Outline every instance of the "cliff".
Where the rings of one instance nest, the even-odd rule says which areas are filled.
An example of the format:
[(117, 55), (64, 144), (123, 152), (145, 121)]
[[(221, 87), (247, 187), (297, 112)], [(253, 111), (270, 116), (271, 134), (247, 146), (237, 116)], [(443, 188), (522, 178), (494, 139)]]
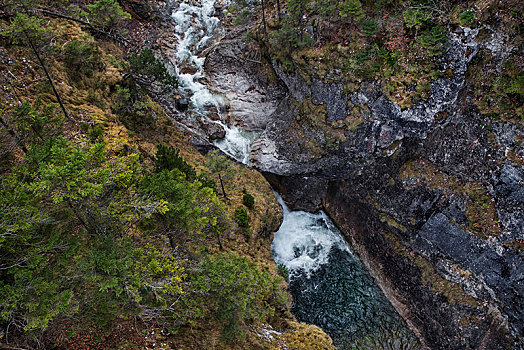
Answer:
[[(394, 78), (379, 73), (355, 76), (357, 69), (337, 60), (349, 60), (347, 50), (354, 49), (354, 44), (322, 42), (322, 35), (311, 34), (311, 39), (319, 43), (315, 48), (293, 48), (288, 56), (274, 51), (275, 43), (267, 45), (271, 64), (286, 97), (274, 102), (276, 106), (261, 137), (253, 144), (252, 161), (293, 208), (313, 211), (323, 208), (339, 227), (397, 309), (417, 333), (425, 346), (434, 349), (483, 349), (522, 348), (524, 339), (524, 290), (522, 286), (523, 271), (524, 183), (522, 103), (522, 90), (506, 90), (506, 96), (496, 84), (522, 69), (521, 40), (519, 32), (506, 31), (494, 23), (486, 12), (497, 9), (494, 3), (478, 11), (484, 13), (483, 20), (470, 27), (450, 23), (441, 51), (430, 58), (433, 72), (424, 83), (387, 90)], [(418, 61), (409, 72), (407, 64), (396, 74), (423, 79), (423, 69)], [(268, 18), (270, 30), (275, 16)], [(310, 32), (305, 22), (305, 36)]]

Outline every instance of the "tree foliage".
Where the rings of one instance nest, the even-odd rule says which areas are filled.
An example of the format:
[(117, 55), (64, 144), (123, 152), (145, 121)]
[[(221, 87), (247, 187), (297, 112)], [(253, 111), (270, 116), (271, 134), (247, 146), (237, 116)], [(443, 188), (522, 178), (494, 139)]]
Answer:
[(252, 209), (253, 208), (255, 203), (254, 198), (251, 194), (246, 193), (246, 194), (243, 195), (243, 204), (250, 209)]
[(446, 39), (447, 31), (443, 27), (439, 26), (433, 26), (431, 29), (426, 31), (418, 37), (418, 41), (422, 47), (424, 47), (428, 52), (430, 56), (436, 56), (442, 53)]
[(362, 22), (362, 28), (364, 35), (370, 37), (378, 33), (379, 28), (378, 24), (376, 20), (372, 18), (368, 18)]
[(95, 72), (99, 71), (103, 68), (103, 64), (100, 51), (94, 42), (77, 40), (72, 40), (64, 46), (64, 61), (69, 76), (72, 80), (77, 81), (83, 77), (91, 77)]
[(339, 12), (338, 13), (341, 18), (350, 18), (352, 22), (361, 20), (364, 16), (364, 11), (363, 11), (361, 2), (358, 0), (346, 0), (338, 3), (338, 8)]
[[(151, 275), (136, 275), (140, 270), (136, 263), (151, 261), (154, 256), (137, 249), (123, 233), (137, 220), (167, 209), (163, 202), (140, 198), (135, 191), (137, 176), (137, 155), (106, 158), (103, 144), (87, 145), (76, 145), (63, 138), (53, 138), (36, 147), (31, 146), (26, 162), (8, 176), (2, 178), (0, 189), (0, 207), (4, 210), (0, 222), (0, 246), (2, 277), (0, 284), (1, 312), (1, 321), (14, 324), (21, 329), (28, 330), (46, 328), (55, 318), (75, 314), (83, 318), (106, 322), (128, 312), (136, 312), (138, 307), (145, 299), (141, 288), (152, 283)], [(164, 274), (178, 278), (178, 270), (166, 269)], [(162, 292), (176, 293), (181, 290), (168, 288)], [(123, 309), (119, 306), (125, 301), (131, 308)], [(180, 282), (172, 279), (170, 285)]]
[(36, 47), (41, 47), (47, 44), (51, 33), (48, 27), (44, 23), (43, 19), (20, 12), (17, 12), (11, 22), (7, 29), (1, 32), (3, 36), (8, 36), (14, 44), (20, 45), (30, 40)]
[(415, 8), (409, 8), (403, 11), (403, 19), (406, 27), (412, 29), (410, 28), (415, 28), (417, 31), (429, 21), (432, 19), (432, 12), (427, 10)]
[(248, 227), (249, 225), (249, 216), (247, 210), (244, 208), (237, 208), (235, 212), (235, 219), (237, 223), (240, 227)]
[(214, 151), (207, 154), (206, 167), (211, 171), (212, 174), (217, 174), (221, 185), (222, 192), (224, 197), (228, 197), (225, 190), (224, 180), (227, 184), (228, 181), (232, 180), (235, 174), (235, 169), (231, 165), (231, 163), (227, 157), (223, 155), (218, 151)]
[(132, 54), (129, 59), (130, 71), (134, 78), (140, 84), (145, 85), (149, 85), (155, 82), (159, 82), (169, 88), (176, 88), (178, 85), (176, 78), (169, 73), (163, 62), (156, 58), (152, 50), (148, 48), (144, 48), (139, 54)]
[[(115, 0), (102, 0), (72, 4), (66, 9), (54, 8), (59, 4), (68, 6), (64, 1), (25, 1), (7, 4), (1, 35), (10, 66), (0, 68), (15, 74), (11, 93), (1, 100), (1, 128), (16, 138), (9, 162), (2, 163), (0, 181), (0, 310), (1, 343), (8, 338), (12, 347), (31, 348), (35, 345), (51, 349), (72, 343), (86, 329), (92, 329), (91, 334), (104, 334), (114, 323), (137, 316), (139, 320), (168, 328), (203, 318), (220, 319), (225, 334), (241, 335), (257, 320), (267, 320), (273, 309), (282, 303), (279, 281), (260, 271), (253, 263), (233, 255), (202, 256), (217, 242), (222, 251), (232, 244), (222, 246), (222, 241), (235, 222), (225, 203), (218, 198), (214, 175), (228, 182), (233, 179), (235, 169), (227, 158), (218, 154), (208, 156), (209, 169), (198, 171), (181, 156), (178, 148), (158, 146), (155, 158), (137, 154), (127, 136), (110, 134), (114, 122), (125, 131), (121, 124), (110, 117), (112, 112), (141, 121), (155, 119), (159, 108), (150, 98), (152, 91), (176, 87), (176, 81), (163, 63), (148, 48), (130, 56), (128, 65), (112, 51), (111, 43), (100, 44), (85, 29), (104, 34), (106, 38), (121, 38), (114, 33), (123, 33), (122, 21), (130, 17)], [(63, 95), (72, 118), (57, 113), (58, 105), (50, 102), (49, 84), (54, 87), (51, 76), (59, 77), (55, 96)], [(49, 79), (42, 81), (33, 66), (37, 60)], [(88, 96), (95, 94), (108, 93), (96, 103)], [(9, 79), (3, 79), (2, 84), (7, 92)], [(45, 84), (45, 91), (32, 95)], [(217, 273), (226, 278), (219, 282)], [(231, 297), (239, 304), (230, 305)], [(24, 64), (15, 61), (22, 56)]]
[(178, 169), (180, 172), (185, 174), (187, 180), (191, 181), (195, 180), (196, 176), (196, 172), (194, 168), (190, 165), (179, 155), (180, 151), (179, 149), (176, 149), (171, 146), (158, 145), (156, 154), (155, 159), (155, 169), (158, 173), (163, 170), (171, 170)]
[(111, 31), (116, 29), (119, 22), (131, 18), (131, 15), (123, 10), (117, 0), (96, 0), (93, 4), (87, 5), (89, 22), (96, 27), (103, 28), (104, 30)]
[(280, 287), (281, 278), (272, 278), (267, 272), (260, 271), (253, 262), (244, 257), (240, 257), (232, 253), (225, 253), (214, 256), (209, 256), (202, 260), (198, 268), (193, 273), (194, 284), (198, 293), (192, 296), (202, 305), (208, 305), (208, 309), (200, 315), (204, 316), (207, 312), (220, 321), (224, 338), (230, 340), (244, 337), (249, 325), (259, 322), (267, 322), (268, 318), (274, 315), (276, 309), (283, 307), (286, 301), (286, 294)]

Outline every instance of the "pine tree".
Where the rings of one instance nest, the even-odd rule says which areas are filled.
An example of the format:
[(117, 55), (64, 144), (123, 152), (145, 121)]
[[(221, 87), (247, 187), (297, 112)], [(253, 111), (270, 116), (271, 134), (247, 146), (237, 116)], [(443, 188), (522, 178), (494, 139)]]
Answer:
[(339, 16), (344, 19), (349, 17), (350, 21), (350, 35), (349, 40), (351, 41), (352, 36), (351, 31), (354, 25), (354, 22), (358, 22), (364, 17), (364, 13), (361, 2), (358, 0), (346, 0), (338, 4)]
[(378, 32), (378, 24), (373, 18), (369, 18), (362, 22), (362, 28), (364, 35), (370, 37), (374, 35)]
[(94, 26), (110, 32), (115, 31), (119, 22), (123, 20), (130, 19), (131, 15), (127, 12), (123, 11), (117, 0), (97, 0), (92, 4), (87, 6), (89, 13), (88, 15), (89, 23)]

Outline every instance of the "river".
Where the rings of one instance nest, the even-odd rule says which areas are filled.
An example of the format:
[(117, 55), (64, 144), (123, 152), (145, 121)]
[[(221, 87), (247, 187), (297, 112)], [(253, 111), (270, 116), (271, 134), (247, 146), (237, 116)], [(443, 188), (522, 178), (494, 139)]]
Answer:
[[(300, 211), (291, 211), (277, 194), (284, 211), (284, 220), (279, 230), (275, 233), (272, 248), (275, 263), (285, 265), (289, 271), (290, 281), (289, 288), (294, 300), (292, 312), (299, 321), (318, 325), (333, 337), (336, 346), (340, 349), (416, 349), (420, 347), (414, 335), (383, 294), (358, 258), (352, 251), (342, 235), (323, 212), (313, 214)], [(223, 116), (226, 103), (223, 96), (209, 90), (205, 83), (204, 52), (217, 38), (220, 28), (220, 22), (215, 6), (215, 0), (183, 1), (173, 12), (172, 16), (177, 24), (175, 34), (177, 38), (176, 72), (182, 92), (191, 100), (190, 113), (194, 118), (205, 117), (212, 111), (217, 111), (221, 119), (214, 122), (221, 124), (226, 130), (226, 138), (215, 142), (216, 146), (240, 162), (249, 165), (250, 145), (258, 135), (245, 132), (239, 127), (225, 124)], [(227, 5), (227, 1), (223, 1), (222, 6)]]

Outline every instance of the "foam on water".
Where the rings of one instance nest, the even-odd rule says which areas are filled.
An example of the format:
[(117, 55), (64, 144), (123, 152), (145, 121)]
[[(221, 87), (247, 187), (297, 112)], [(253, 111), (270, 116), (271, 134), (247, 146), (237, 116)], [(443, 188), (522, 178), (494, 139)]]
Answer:
[(352, 251), (340, 232), (323, 211), (316, 214), (299, 211), (290, 211), (280, 196), (276, 194), (283, 208), (284, 220), (279, 230), (275, 233), (272, 245), (273, 256), (277, 264), (283, 264), (288, 268), (290, 277), (289, 290), (293, 296), (292, 312), (299, 321), (314, 324), (320, 327), (332, 337), (337, 348), (342, 350), (351, 349), (389, 349), (410, 350), (419, 349), (420, 345), (414, 335), (383, 294), (356, 255)]
[(274, 239), (272, 243), (272, 251), (276, 263), (285, 265), (289, 269), (291, 279), (300, 275), (305, 275), (309, 276), (323, 265), (328, 263), (331, 250), (336, 247), (341, 250), (350, 253), (350, 248), (334, 225), (324, 212), (313, 214), (301, 211), (290, 211), (280, 196), (277, 195), (280, 203), (283, 207), (284, 215), (283, 223), (279, 229), (274, 235)]
[(246, 132), (236, 126), (228, 126), (223, 123), (219, 123), (224, 127), (226, 131), (226, 135), (224, 139), (215, 141), (215, 145), (221, 149), (221, 150), (230, 155), (237, 160), (245, 164), (249, 164), (250, 162), (249, 155), (250, 157), (251, 143), (258, 137), (257, 133), (251, 132)]
[[(178, 43), (177, 47), (175, 71), (182, 89), (190, 98), (192, 112), (197, 115), (205, 117), (210, 109), (218, 112), (222, 111), (225, 104), (223, 97), (210, 91), (202, 81), (205, 76), (204, 66), (205, 60), (203, 52), (211, 42), (220, 21), (215, 15), (215, 0), (202, 0), (195, 3), (182, 2), (173, 12), (172, 16), (176, 22), (175, 33)], [(227, 133), (223, 140), (215, 141), (217, 147), (237, 160), (245, 164), (249, 163), (250, 146), (256, 137), (256, 133), (248, 133), (235, 126), (229, 126), (225, 123), (220, 123)], [(222, 6), (226, 6), (230, 1), (222, 1)]]

